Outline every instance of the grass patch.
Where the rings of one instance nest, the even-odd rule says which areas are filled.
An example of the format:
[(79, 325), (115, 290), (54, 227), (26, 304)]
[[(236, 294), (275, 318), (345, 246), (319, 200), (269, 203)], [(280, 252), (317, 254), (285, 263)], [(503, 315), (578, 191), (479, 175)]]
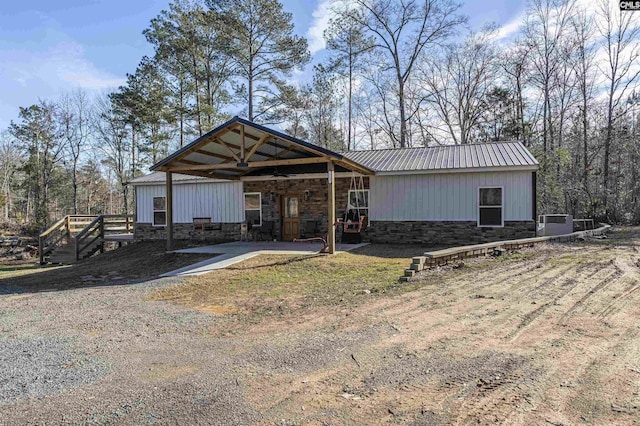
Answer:
[(0, 264), (0, 280), (32, 274), (39, 273), (49, 270), (59, 268), (57, 267), (47, 266), (43, 266), (36, 264), (28, 264), (8, 265), (4, 265)]
[(356, 251), (329, 256), (319, 255), (294, 256), (290, 255), (262, 255), (213, 273), (188, 278), (184, 283), (157, 291), (150, 296), (150, 300), (168, 300), (184, 305), (204, 310), (209, 306), (233, 306), (243, 313), (256, 312), (275, 304), (306, 306), (356, 302), (366, 294), (411, 290), (413, 285), (399, 285), (398, 278), (409, 264), (411, 257), (424, 252), (420, 247), (406, 248), (370, 245)]
[(515, 261), (520, 261), (525, 259), (526, 258), (525, 254), (524, 254), (520, 252), (512, 252), (505, 255), (497, 257), (498, 260), (502, 262)]
[(572, 264), (581, 264), (587, 262), (593, 261), (593, 258), (585, 259), (581, 252), (573, 253), (562, 254), (548, 259), (548, 263), (554, 266), (560, 266)]

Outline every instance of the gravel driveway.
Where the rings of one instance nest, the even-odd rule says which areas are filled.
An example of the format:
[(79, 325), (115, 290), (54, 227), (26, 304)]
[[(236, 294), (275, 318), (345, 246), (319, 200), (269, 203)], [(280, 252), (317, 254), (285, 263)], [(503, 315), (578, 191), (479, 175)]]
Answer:
[(177, 307), (167, 303), (145, 302), (143, 298), (150, 288), (174, 283), (169, 278), (148, 283), (124, 286), (108, 286), (42, 293), (21, 293), (17, 288), (13, 294), (0, 294), (0, 423), (5, 424), (103, 424), (200, 423), (225, 425), (253, 423), (261, 417), (243, 399), (242, 388), (230, 373), (233, 367), (229, 349), (237, 344), (231, 339), (212, 339), (201, 332), (215, 325), (216, 316)]

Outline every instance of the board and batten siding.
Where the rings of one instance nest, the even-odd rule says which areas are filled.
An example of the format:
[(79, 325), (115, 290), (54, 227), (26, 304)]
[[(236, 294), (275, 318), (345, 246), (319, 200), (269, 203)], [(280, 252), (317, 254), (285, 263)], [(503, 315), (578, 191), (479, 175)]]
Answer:
[[(192, 223), (194, 218), (206, 218), (210, 217), (212, 222), (219, 223), (239, 223), (244, 221), (243, 198), (243, 186), (241, 182), (217, 182), (213, 183), (202, 183), (174, 184), (173, 189), (174, 215), (174, 223)], [(153, 223), (153, 197), (165, 197), (165, 185), (141, 185), (136, 187), (136, 223)]]
[(513, 172), (490, 172), (426, 174), (412, 174), (388, 176), (376, 176), (371, 178), (370, 199), (370, 221), (476, 221), (478, 214), (478, 187), (503, 186), (504, 221), (532, 220), (532, 171)]

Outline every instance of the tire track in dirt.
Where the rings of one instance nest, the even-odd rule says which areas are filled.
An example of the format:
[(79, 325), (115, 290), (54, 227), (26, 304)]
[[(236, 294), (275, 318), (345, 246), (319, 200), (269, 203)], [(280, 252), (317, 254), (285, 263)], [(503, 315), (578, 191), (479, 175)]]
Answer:
[[(500, 309), (504, 310), (504, 299), (509, 300), (516, 304), (530, 294), (543, 289), (569, 275), (571, 270), (582, 272), (591, 268), (585, 264), (570, 264), (559, 269), (551, 264), (544, 268), (543, 281), (534, 288), (529, 288), (529, 283), (540, 280), (539, 261), (531, 265), (523, 265), (519, 269), (529, 271), (529, 275), (522, 273), (519, 281), (508, 287), (504, 286), (509, 279), (493, 271), (494, 280), (490, 283), (483, 286), (460, 285), (450, 290), (446, 281), (442, 287), (449, 289), (439, 294), (421, 292), (420, 300), (433, 300), (434, 296), (441, 297), (445, 294), (452, 300), (447, 302), (440, 300), (437, 304), (429, 306), (414, 299), (410, 304), (405, 305), (399, 310), (395, 312), (396, 323), (406, 325), (409, 332), (419, 332), (422, 327), (418, 319), (427, 312), (442, 310), (448, 307), (455, 307), (447, 313), (454, 315), (454, 321), (459, 321), (480, 312), (479, 316), (484, 317), (485, 311), (498, 304)], [(474, 303), (467, 305), (460, 304), (461, 300), (473, 299), (478, 293), (478, 288), (485, 288), (491, 285), (500, 286), (500, 294), (486, 298), (482, 297), (477, 299), (482, 303)], [(549, 306), (544, 305), (538, 308), (537, 312), (533, 314), (537, 317)], [(431, 325), (437, 328), (447, 324), (443, 322)], [(596, 268), (587, 275), (592, 276), (600, 271)], [(527, 319), (533, 321), (535, 316)], [(572, 289), (568, 288), (564, 294)]]
[(523, 404), (527, 403), (526, 395), (530, 392), (521, 385), (514, 385), (495, 390), (490, 390), (480, 389), (480, 395), (465, 403), (460, 406), (461, 416), (455, 420), (455, 424), (503, 424), (516, 414)]
[(637, 279), (633, 279), (628, 283), (631, 288), (623, 292), (613, 296), (612, 301), (598, 314), (598, 318), (604, 319), (613, 315), (619, 312), (628, 305), (632, 298), (638, 294), (638, 290), (640, 290), (640, 283)]
[[(453, 277), (445, 277), (437, 287), (424, 288), (417, 291), (418, 298), (414, 297), (409, 304), (403, 298), (391, 303), (385, 304), (384, 309), (377, 307), (367, 310), (373, 315), (386, 310), (385, 319), (391, 312), (395, 318), (411, 318), (417, 315), (439, 310), (457, 304), (461, 298), (465, 299), (490, 286), (503, 286), (505, 281), (524, 275), (533, 271), (538, 271), (542, 267), (542, 272), (549, 272), (554, 270), (554, 265), (544, 266), (544, 262), (537, 262), (533, 265), (525, 263), (519, 264), (514, 267), (517, 271), (507, 275), (497, 275), (492, 267), (488, 273), (478, 275), (473, 271), (467, 271)], [(482, 276), (493, 277), (491, 281), (482, 285), (476, 285), (482, 281)], [(486, 304), (480, 307), (474, 306), (468, 313), (485, 306)], [(424, 303), (435, 301), (439, 302), (435, 304)], [(535, 279), (533, 276), (526, 281)], [(506, 290), (507, 294), (512, 290)]]
[[(604, 394), (609, 396), (605, 399), (608, 410), (589, 414), (586, 419), (580, 419), (591, 424), (637, 424), (637, 416), (635, 422), (626, 423), (633, 418), (626, 416), (633, 411), (638, 411), (637, 407), (624, 407), (626, 398), (633, 399), (634, 389), (626, 389), (627, 392), (620, 388), (620, 379), (624, 380), (619, 373), (626, 370), (628, 366), (625, 362), (625, 354), (632, 354), (630, 358), (637, 359), (638, 345), (638, 328), (627, 328), (623, 333), (614, 335), (615, 339), (600, 347), (597, 355), (590, 358), (580, 370), (579, 376), (576, 380), (577, 385), (571, 394), (565, 397), (565, 403), (601, 401)], [(619, 414), (613, 410), (614, 403), (630, 410), (626, 413)], [(599, 417), (591, 417), (595, 415)]]
[[(580, 277), (578, 271), (582, 272), (590, 268), (576, 268), (575, 265), (571, 265), (567, 268), (564, 268), (555, 275), (546, 279), (541, 285), (549, 286), (549, 281), (558, 283), (556, 287), (559, 291), (552, 299), (526, 314), (516, 328), (506, 335), (505, 339), (515, 340), (525, 328), (526, 328), (545, 312), (550, 307), (556, 305), (558, 301), (565, 297), (580, 284), (582, 280), (590, 278), (602, 271), (596, 269), (595, 271)], [(566, 276), (568, 272), (575, 269), (576, 274), (572, 276)], [(600, 282), (606, 283), (606, 278)]]
[[(517, 283), (509, 287), (504, 288), (503, 295), (508, 295), (510, 302), (515, 305), (537, 293), (539, 293), (556, 283), (561, 287), (568, 287), (562, 295), (566, 295), (575, 285), (575, 280), (569, 276), (570, 271), (575, 270), (575, 265), (569, 265), (561, 269), (550, 268), (546, 274), (542, 274), (543, 278), (538, 274), (534, 273), (529, 276), (522, 277)], [(520, 331), (527, 326), (537, 318), (550, 306), (557, 301), (554, 299), (541, 305), (531, 312), (527, 313), (515, 329), (505, 336), (506, 339), (510, 339), (515, 338)], [(495, 279), (504, 286), (505, 280), (498, 274)], [(529, 284), (537, 281), (541, 283), (530, 289)], [(486, 310), (489, 304), (484, 304), (476, 308)], [(478, 309), (471, 309), (467, 313), (468, 315)], [(587, 268), (579, 268), (583, 270)]]
[[(569, 265), (564, 268), (559, 270), (553, 275), (544, 279), (540, 284), (534, 287), (529, 289), (523, 294), (521, 298), (530, 297), (536, 295), (537, 293), (542, 295), (542, 291), (547, 289), (550, 285), (556, 282), (559, 278), (563, 276), (567, 273), (576, 267), (573, 265)], [(528, 279), (524, 281), (525, 284), (531, 281), (534, 281), (540, 277), (534, 275)], [(522, 282), (521, 281), (517, 287), (519, 289), (526, 289), (526, 286), (522, 286), (523, 282)], [(585, 268), (581, 267), (576, 269), (576, 274), (582, 272)], [(598, 271), (595, 271), (594, 274), (595, 275)]]
[(498, 285), (502, 285), (506, 282), (518, 277), (524, 276), (536, 270), (538, 274), (544, 274), (556, 268), (555, 266), (548, 263), (545, 258), (545, 260), (537, 262), (533, 265), (527, 265), (526, 263), (516, 272), (508, 274), (496, 274), (495, 268), (488, 268), (491, 270), (485, 274), (484, 277), (476, 275), (471, 276), (470, 282), (478, 283), (483, 281), (484, 279), (489, 278), (489, 283), (475, 286), (475, 290), (485, 289), (492, 286)]
[[(495, 269), (491, 269), (488, 275), (494, 278), (489, 284), (475, 287), (481, 289), (496, 285), (503, 286), (512, 279), (518, 277), (517, 283), (504, 290), (504, 293), (512, 295), (514, 291), (519, 291), (526, 288), (528, 284), (551, 272), (555, 274), (541, 284), (530, 291), (543, 289), (553, 282), (554, 278), (574, 268), (576, 269), (576, 274), (592, 267), (593, 265), (587, 263), (569, 264), (559, 272), (557, 270), (561, 266), (549, 261), (554, 257), (543, 254), (544, 258), (540, 260), (535, 259), (535, 263), (532, 265), (524, 265), (524, 271), (521, 273), (504, 275), (503, 273), (496, 274)], [(474, 277), (474, 281), (480, 281)], [(531, 294), (523, 294), (523, 297)], [(529, 262), (533, 261), (534, 259), (530, 259)]]
[(564, 313), (559, 320), (559, 324), (565, 325), (572, 314), (585, 304), (585, 303), (598, 292), (617, 281), (624, 275), (624, 271), (616, 265), (614, 264), (615, 270), (597, 283), (597, 284), (593, 286)]
[[(488, 277), (494, 277), (496, 268), (499, 267), (503, 270), (501, 276), (505, 279), (510, 279), (543, 268), (546, 270), (551, 269), (557, 265), (550, 264), (549, 260), (558, 257), (557, 251), (562, 251), (563, 247), (561, 246), (558, 247), (550, 245), (545, 247), (537, 248), (535, 253), (522, 260), (514, 261), (514, 265), (504, 269), (508, 265), (494, 265), (495, 269), (490, 267), (484, 272), (474, 275), (474, 281), (480, 281)], [(593, 249), (586, 249), (582, 252), (586, 254), (597, 251)], [(559, 255), (571, 254), (571, 252), (567, 253), (563, 252)], [(520, 252), (514, 251), (515, 255)]]
[[(626, 263), (616, 258), (616, 265), (624, 271), (624, 275), (630, 279), (626, 289), (613, 295), (610, 302), (598, 313), (598, 318), (603, 319), (611, 316), (616, 313), (621, 311), (627, 305), (640, 289), (640, 259), (631, 257)], [(638, 249), (634, 246), (634, 250)]]

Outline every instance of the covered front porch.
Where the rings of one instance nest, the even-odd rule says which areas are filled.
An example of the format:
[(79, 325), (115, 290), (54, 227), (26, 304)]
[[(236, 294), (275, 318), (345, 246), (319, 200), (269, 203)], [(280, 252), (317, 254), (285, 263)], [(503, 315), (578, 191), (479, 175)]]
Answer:
[(235, 117), (153, 166), (152, 170), (166, 172), (166, 230), (167, 250), (173, 247), (175, 206), (172, 175), (176, 173), (242, 182), (243, 188), (243, 199), (237, 201), (242, 203), (244, 222), (241, 226), (241, 238), (290, 241), (296, 239), (327, 234), (328, 253), (336, 253), (335, 225), (337, 217), (348, 211), (350, 204), (365, 196), (364, 191), (369, 188), (369, 176), (373, 175), (373, 171), (337, 153), (240, 118)]

